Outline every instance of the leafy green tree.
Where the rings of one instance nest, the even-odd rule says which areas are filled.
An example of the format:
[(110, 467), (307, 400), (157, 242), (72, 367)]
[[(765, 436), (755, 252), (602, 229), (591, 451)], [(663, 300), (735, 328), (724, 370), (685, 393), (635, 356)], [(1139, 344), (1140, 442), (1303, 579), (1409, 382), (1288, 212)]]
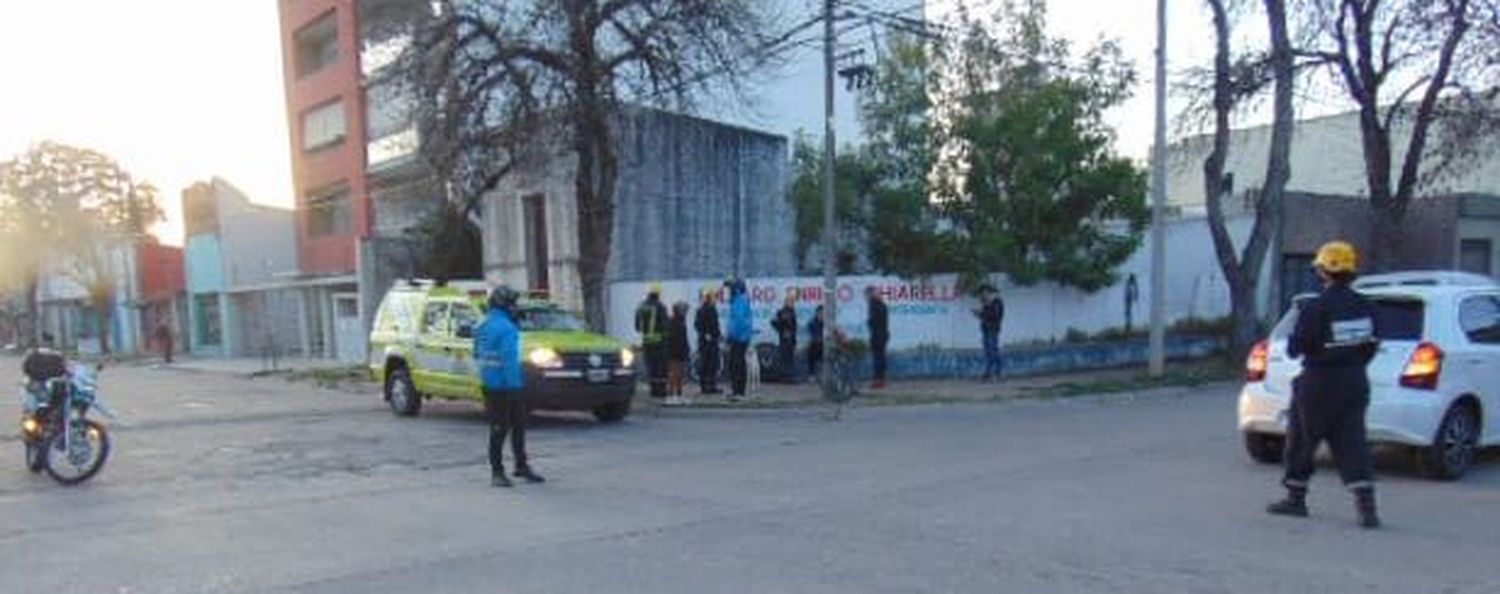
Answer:
[(117, 260), (120, 250), (141, 241), (150, 241), (149, 228), (164, 218), (155, 186), (134, 178), (110, 157), (97, 151), (46, 141), (16, 158), (0, 164), (0, 225), (6, 226), (8, 270), (11, 277), (27, 292), (28, 318), (34, 322), (37, 318), (36, 289), (43, 274), (52, 271), (72, 279), (87, 291), (90, 304), (100, 317), (101, 348), (108, 350), (112, 311), (120, 268)]
[(1050, 281), (1092, 292), (1116, 281), (1115, 269), (1138, 248), (1149, 214), (1145, 202), (1146, 176), (1139, 166), (1113, 152), (1114, 131), (1103, 121), (1104, 112), (1126, 100), (1135, 74), (1114, 43), (1104, 42), (1075, 58), (1066, 42), (1047, 36), (1043, 2), (1004, 3), (988, 19), (962, 13), (952, 34), (934, 40), (915, 37), (897, 40), (892, 58), (876, 75), (875, 90), (864, 98), (860, 112), (873, 137), (870, 155), (880, 179), (872, 193), (871, 254), (879, 268), (907, 275), (957, 271), (969, 286), (994, 273), (1003, 273), (1022, 285)]
[[(796, 139), (793, 155), (793, 180), (788, 196), (795, 213), (796, 227), (795, 255), (799, 268), (806, 272), (820, 268), (817, 261), (808, 262), (814, 248), (824, 249), (824, 199), (823, 186), (825, 162), (822, 145), (816, 145), (803, 135)], [(871, 197), (877, 177), (871, 160), (852, 149), (846, 149), (837, 156), (835, 203), (839, 242), (836, 258), (841, 273), (852, 273), (865, 249), (865, 228), (868, 223), (865, 208)]]

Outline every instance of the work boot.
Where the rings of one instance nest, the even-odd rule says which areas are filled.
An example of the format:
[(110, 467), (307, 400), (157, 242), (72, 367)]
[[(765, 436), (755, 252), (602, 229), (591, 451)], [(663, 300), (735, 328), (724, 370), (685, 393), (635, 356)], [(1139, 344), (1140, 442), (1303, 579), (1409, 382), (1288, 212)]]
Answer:
[(1367, 529), (1375, 529), (1381, 527), (1381, 521), (1378, 517), (1373, 489), (1369, 488), (1364, 488), (1355, 490), (1356, 506), (1358, 512), (1360, 527)]
[(516, 478), (520, 478), (530, 483), (535, 484), (545, 482), (545, 479), (541, 476), (537, 474), (528, 466), (523, 466), (517, 468), (513, 474)]
[(1289, 489), (1287, 497), (1271, 504), (1267, 508), (1267, 512), (1273, 515), (1277, 515), (1293, 517), (1307, 517), (1309, 512), (1306, 502), (1306, 491)]
[(505, 474), (503, 470), (492, 472), (492, 482), (491, 480), (492, 487), (505, 488), (513, 487), (513, 483)]

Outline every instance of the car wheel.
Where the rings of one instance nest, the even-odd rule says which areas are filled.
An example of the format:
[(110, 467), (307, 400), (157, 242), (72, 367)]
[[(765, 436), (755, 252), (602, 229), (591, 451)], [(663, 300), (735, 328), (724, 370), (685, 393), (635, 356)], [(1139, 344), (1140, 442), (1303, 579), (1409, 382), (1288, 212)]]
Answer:
[(385, 387), (385, 396), (392, 412), (398, 416), (407, 417), (414, 416), (419, 413), (421, 405), (421, 397), (417, 392), (407, 369), (402, 367), (391, 371), (388, 375)]
[(1469, 403), (1459, 403), (1451, 407), (1445, 415), (1438, 429), (1433, 445), (1419, 451), (1419, 460), (1422, 473), (1430, 479), (1452, 481), (1462, 477), (1473, 464), (1478, 453), (1479, 423), (1476, 408)]
[(1283, 455), (1285, 444), (1285, 438), (1281, 436), (1252, 432), (1244, 432), (1243, 437), (1244, 446), (1249, 457), (1256, 462), (1263, 464), (1281, 464), (1283, 460)]
[(631, 400), (625, 400), (625, 401), (603, 405), (594, 409), (593, 413), (597, 420), (603, 423), (616, 423), (621, 421), (629, 414), (631, 407)]

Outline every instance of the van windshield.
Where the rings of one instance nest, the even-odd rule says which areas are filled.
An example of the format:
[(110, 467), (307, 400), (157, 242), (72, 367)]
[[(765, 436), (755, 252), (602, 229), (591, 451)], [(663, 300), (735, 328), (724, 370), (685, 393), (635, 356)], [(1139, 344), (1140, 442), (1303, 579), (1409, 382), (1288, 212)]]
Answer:
[[(1402, 341), (1419, 341), (1423, 334), (1425, 304), (1419, 299), (1404, 297), (1383, 297), (1378, 296), (1370, 298), (1376, 309), (1376, 334), (1381, 340)], [(1300, 308), (1309, 298), (1294, 299), (1294, 305), (1277, 324), (1270, 335), (1272, 340), (1283, 340), (1289, 337), (1295, 327)]]
[(536, 308), (526, 309), (518, 310), (518, 324), (523, 331), (579, 331), (584, 329), (584, 323), (571, 313), (559, 309), (547, 308)]

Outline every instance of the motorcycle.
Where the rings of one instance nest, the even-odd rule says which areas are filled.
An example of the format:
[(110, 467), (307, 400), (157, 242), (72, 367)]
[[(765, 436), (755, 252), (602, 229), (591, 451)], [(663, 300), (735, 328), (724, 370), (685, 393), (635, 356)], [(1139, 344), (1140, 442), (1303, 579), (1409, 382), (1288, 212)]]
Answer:
[(90, 412), (96, 410), (112, 420), (117, 418), (97, 394), (97, 371), (75, 362), (69, 362), (67, 374), (37, 383), (25, 383), (22, 388), (22, 437), (27, 468), (34, 473), (43, 471), (63, 485), (76, 485), (91, 478), (101, 470), (110, 453), (110, 438), (105, 425), (89, 417)]

